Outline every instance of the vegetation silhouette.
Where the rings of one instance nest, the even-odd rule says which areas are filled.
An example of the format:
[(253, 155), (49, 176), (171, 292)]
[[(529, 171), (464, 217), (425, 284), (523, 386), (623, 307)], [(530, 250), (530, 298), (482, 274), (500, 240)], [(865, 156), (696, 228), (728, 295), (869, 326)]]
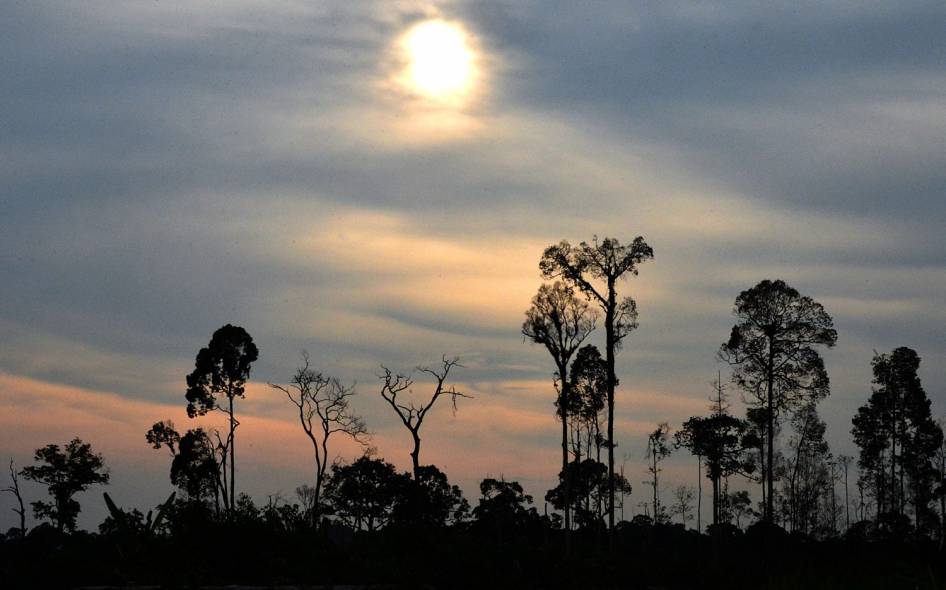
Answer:
[(458, 357), (450, 359), (443, 355), (440, 368), (417, 367), (417, 371), (433, 377), (435, 384), (429, 400), (418, 405), (411, 401), (404, 401), (403, 396), (411, 393), (414, 382), (413, 375), (394, 373), (386, 367), (382, 366), (383, 373), (380, 377), (382, 382), (380, 394), (382, 398), (394, 411), (412, 437), (413, 447), (410, 454), (414, 477), (418, 478), (421, 467), (420, 460), (420, 451), (421, 445), (420, 430), (427, 415), (441, 397), (446, 396), (451, 397), (453, 412), (457, 410), (457, 398), (469, 398), (472, 397), (459, 391), (453, 386), (446, 383), (451, 371), (457, 367), (461, 367)]
[(781, 280), (763, 280), (755, 286), (742, 292), (736, 299), (733, 311), (739, 321), (732, 329), (729, 340), (721, 346), (718, 357), (733, 367), (732, 381), (751, 398), (762, 419), (763, 437), (766, 453), (760, 457), (760, 470), (766, 482), (763, 493), (764, 519), (770, 524), (774, 521), (775, 444), (776, 426), (784, 413), (792, 411), (805, 403), (822, 399), (829, 394), (829, 382), (822, 358), (814, 347), (819, 345), (833, 347), (837, 339), (832, 319), (816, 301), (801, 294)]
[(614, 419), (615, 391), (618, 381), (615, 371), (615, 354), (620, 348), (625, 337), (639, 325), (636, 301), (630, 296), (618, 300), (617, 285), (619, 280), (638, 273), (638, 265), (653, 257), (653, 249), (639, 236), (627, 245), (621, 244), (619, 240), (607, 237), (599, 242), (595, 235), (591, 243), (581, 242), (577, 247), (564, 240), (545, 249), (539, 264), (543, 277), (548, 278), (560, 277), (580, 291), (590, 300), (595, 302), (604, 313), (606, 366), (607, 370), (607, 435), (609, 491), (607, 509), (609, 531), (614, 528), (614, 504), (615, 490), (614, 449), (616, 445), (614, 435)]
[[(235, 417), (234, 400), (245, 396), (245, 383), (249, 377), (251, 364), (257, 360), (258, 350), (251, 337), (243, 328), (227, 324), (214, 332), (210, 343), (197, 354), (194, 371), (186, 377), (187, 389), (185, 396), (188, 402), (187, 411), (189, 417), (201, 416), (213, 410), (220, 410), (227, 414), (229, 430), (225, 444), (220, 444), (223, 454), (223, 462), (229, 457), (230, 466), (228, 479), (225, 471), (221, 479), (224, 489), (223, 497), (227, 498), (226, 489), (229, 488), (228, 514), (235, 509), (235, 431), (240, 422)], [(221, 405), (219, 396), (226, 398), (226, 404)]]
[(522, 327), (523, 335), (535, 343), (543, 345), (552, 357), (556, 367), (554, 384), (558, 392), (556, 403), (562, 426), (562, 438), (561, 442), (563, 483), (561, 504), (564, 514), (564, 526), (567, 552), (570, 546), (571, 515), (569, 455), (569, 438), (570, 382), (568, 372), (569, 363), (581, 344), (594, 330), (596, 316), (589, 308), (587, 303), (575, 297), (572, 289), (557, 280), (553, 285), (542, 285), (532, 301), (532, 305), (526, 312), (526, 319)]
[(337, 378), (326, 376), (311, 369), (308, 353), (303, 352), (303, 366), (299, 367), (293, 376), (289, 387), (269, 383), (272, 388), (284, 393), (290, 402), (297, 408), (299, 423), (312, 445), (315, 461), (315, 484), (307, 501), (309, 515), (315, 525), (319, 522), (321, 506), (321, 494), (330, 460), (329, 439), (336, 434), (346, 435), (363, 445), (367, 444), (369, 434), (364, 420), (353, 411), (350, 405), (350, 399), (355, 393), (354, 385), (345, 387)]
[[(689, 417), (677, 429), (663, 421), (646, 436), (649, 495), (640, 513), (623, 518), (623, 497), (633, 492), (629, 481), (614, 469), (615, 352), (638, 321), (635, 301), (617, 296), (617, 281), (653, 255), (641, 237), (626, 245), (609, 238), (573, 247), (566, 241), (545, 250), (540, 265), (544, 277), (559, 280), (539, 287), (521, 330), (526, 338), (545, 347), (555, 365), (551, 387), (555, 416), (560, 422), (562, 463), (555, 486), (545, 492), (542, 511), (520, 481), (485, 476), (473, 505), (438, 466), (421, 463), (421, 428), (440, 398), (473, 398), (450, 383), (460, 358), (443, 355), (439, 366), (402, 375), (382, 366), (380, 397), (411, 435), (410, 471), (400, 471), (368, 445), (368, 427), (356, 408), (355, 386), (313, 369), (307, 354), (287, 385), (270, 383), (272, 394), (288, 399), (315, 456), (312, 479), (297, 488), (294, 501), (272, 494), (262, 505), (235, 489), (235, 398), (242, 398), (259, 351), (244, 328), (226, 324), (197, 355), (193, 372), (186, 377), (187, 412), (192, 418), (218, 409), (228, 417), (226, 434), (199, 426), (180, 433), (171, 420), (159, 420), (145, 433), (145, 442), (169, 458), (170, 495), (156, 507), (120, 507), (107, 492), (101, 495), (108, 514), (93, 533), (78, 528), (79, 493), (110, 481), (104, 457), (81, 439), (37, 448), (33, 464), (17, 469), (11, 460), (6, 491), (15, 499), (19, 525), (0, 536), (0, 582), (4, 588), (107, 586), (336, 585), (448, 588), (901, 588), (946, 589), (946, 441), (918, 375), (919, 353), (904, 346), (872, 358), (873, 386), (851, 420), (859, 457), (833, 456), (817, 406), (829, 393), (829, 377), (819, 351), (838, 341), (832, 319), (820, 304), (779, 280), (764, 280), (739, 294), (733, 307), (737, 322), (717, 355), (746, 403), (745, 416), (735, 414), (719, 375), (708, 414)], [(677, 482), (668, 501), (661, 500), (663, 460), (684, 449), (697, 458), (696, 495), (690, 482)], [(28, 527), (22, 479), (44, 485), (52, 501), (32, 501), (34, 526)], [(331, 444), (336, 433), (361, 443), (363, 454), (348, 462), (335, 455)], [(712, 489), (712, 524), (703, 532), (699, 517), (704, 476)], [(592, 343), (598, 309), (604, 314), (605, 354)], [(430, 386), (429, 396), (418, 402), (412, 389)], [(622, 495), (621, 519), (615, 515), (615, 493)], [(856, 493), (849, 493), (853, 469)]]

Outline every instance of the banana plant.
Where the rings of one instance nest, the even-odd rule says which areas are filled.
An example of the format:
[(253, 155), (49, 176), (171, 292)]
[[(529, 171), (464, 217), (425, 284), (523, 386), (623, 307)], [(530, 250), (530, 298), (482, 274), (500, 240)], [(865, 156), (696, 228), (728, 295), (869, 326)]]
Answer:
[[(156, 508), (156, 514), (151, 509), (147, 514), (141, 530), (147, 535), (153, 535), (159, 528), (166, 518), (168, 513), (173, 505), (174, 500), (176, 496), (176, 492), (172, 492), (166, 501), (160, 504)], [(103, 495), (107, 507), (113, 519), (121, 530), (125, 533), (134, 533), (139, 528), (134, 526), (130, 518), (130, 514), (117, 506), (106, 491)]]

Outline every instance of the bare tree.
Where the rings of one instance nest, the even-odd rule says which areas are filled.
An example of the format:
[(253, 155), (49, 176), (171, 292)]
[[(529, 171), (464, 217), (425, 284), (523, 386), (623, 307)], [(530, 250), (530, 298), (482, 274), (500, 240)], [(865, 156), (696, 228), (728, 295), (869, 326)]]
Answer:
[(564, 515), (564, 523), (567, 549), (568, 545), (568, 532), (571, 528), (571, 517), (570, 480), (568, 467), (569, 397), (570, 382), (568, 376), (568, 367), (572, 357), (582, 343), (595, 328), (596, 313), (589, 309), (588, 303), (574, 296), (573, 290), (557, 280), (553, 285), (542, 285), (532, 300), (532, 305), (526, 312), (526, 319), (522, 327), (523, 335), (535, 343), (543, 345), (552, 357), (556, 365), (555, 384), (559, 394), (557, 404), (562, 424), (562, 464)]
[(652, 481), (647, 483), (653, 487), (653, 500), (654, 524), (663, 522), (663, 510), (660, 504), (659, 495), (659, 474), (663, 469), (658, 465), (673, 452), (669, 440), (669, 426), (666, 422), (658, 424), (656, 430), (648, 435), (646, 454), (648, 461), (648, 471), (652, 477)]
[(297, 410), (300, 423), (313, 448), (315, 459), (315, 485), (311, 502), (311, 516), (313, 524), (318, 525), (321, 492), (329, 463), (329, 440), (336, 432), (346, 435), (363, 445), (367, 445), (368, 431), (362, 418), (353, 412), (350, 406), (350, 399), (355, 393), (354, 385), (345, 387), (337, 378), (326, 376), (311, 369), (308, 352), (302, 351), (303, 365), (297, 369), (288, 386), (269, 383), (270, 387), (284, 393)]
[(672, 510), (673, 513), (680, 516), (682, 525), (686, 526), (687, 521), (692, 520), (693, 502), (695, 495), (692, 487), (684, 485), (679, 485), (674, 490), (674, 504)]
[(15, 496), (18, 506), (11, 509), (19, 516), (20, 528), (20, 535), (23, 539), (26, 533), (25, 516), (25, 507), (19, 487), (18, 478), (19, 475), (15, 467), (14, 461), (11, 457), (9, 464), (9, 468), (11, 483), (8, 487), (2, 489), (1, 491), (10, 493)]
[(382, 365), (383, 375), (379, 376), (382, 381), (381, 396), (391, 406), (410, 433), (413, 441), (413, 449), (410, 454), (412, 462), (414, 478), (417, 479), (420, 468), (419, 458), (421, 442), (420, 429), (428, 413), (443, 395), (450, 396), (455, 413), (458, 397), (469, 398), (473, 397), (460, 392), (454, 386), (445, 384), (453, 367), (461, 367), (458, 357), (448, 359), (443, 355), (440, 368), (416, 367), (417, 371), (430, 375), (435, 381), (434, 391), (427, 402), (417, 405), (412, 401), (404, 401), (397, 399), (406, 392), (411, 394), (414, 383), (413, 376), (395, 373)]
[(303, 484), (295, 488), (295, 493), (298, 500), (307, 519), (311, 521), (315, 508), (314, 504), (315, 496), (315, 488), (307, 484)]

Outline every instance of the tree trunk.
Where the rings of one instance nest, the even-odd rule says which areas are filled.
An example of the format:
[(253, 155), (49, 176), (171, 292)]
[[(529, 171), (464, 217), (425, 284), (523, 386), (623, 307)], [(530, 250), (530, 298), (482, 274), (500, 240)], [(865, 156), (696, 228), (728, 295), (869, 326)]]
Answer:
[(712, 478), (712, 490), (713, 512), (713, 524), (715, 525), (719, 523), (719, 480), (718, 476)]
[(415, 482), (418, 479), (419, 469), (420, 468), (419, 457), (421, 441), (417, 430), (413, 429), (411, 430), (414, 446), (412, 451), (410, 454), (412, 461), (413, 474)]
[(220, 506), (220, 494), (219, 481), (218, 476), (215, 475), (214, 490), (214, 512), (216, 516), (219, 516)]
[(698, 485), (697, 508), (697, 527), (698, 533), (701, 533), (701, 512), (702, 490), (702, 476), (701, 457), (697, 454), (698, 464)]
[[(596, 460), (600, 465), (601, 459), (601, 448), (600, 423), (597, 414), (595, 415), (594, 426), (595, 436), (594, 436), (596, 456)], [(596, 497), (596, 513), (599, 520), (602, 516), (602, 498), (599, 490), (599, 492)], [(622, 521), (623, 519), (623, 490), (622, 492)]]
[(895, 511), (899, 505), (899, 501), (897, 497), (896, 454), (897, 436), (897, 427), (896, 402), (894, 402), (894, 407), (892, 411), (891, 438), (891, 463), (890, 486), (891, 490), (890, 501), (891, 512)]
[[(765, 444), (763, 439), (762, 446), (759, 450), (760, 470), (760, 481), (762, 494), (763, 516), (764, 521), (764, 513), (766, 509), (767, 503), (765, 469), (766, 469), (765, 456)], [(763, 431), (763, 438), (765, 437), (765, 433)]]
[(837, 508), (836, 504), (837, 498), (836, 499), (835, 476), (835, 468), (833, 464), (831, 467), (831, 490), (832, 512), (832, 533), (837, 534)]
[(569, 463), (568, 456), (568, 408), (569, 396), (567, 376), (567, 363), (561, 363), (558, 368), (560, 381), (561, 393), (559, 402), (562, 422), (562, 467), (563, 481), (565, 548), (566, 554), (570, 553), (571, 507), (570, 483), (571, 479), (568, 468)]
[(846, 530), (850, 530), (850, 509), (849, 496), (848, 473), (849, 466), (846, 463), (844, 467), (845, 473), (844, 472), (845, 484), (845, 498), (846, 520)]
[(615, 368), (615, 349), (614, 316), (616, 307), (614, 287), (614, 280), (609, 278), (608, 283), (608, 300), (606, 312), (606, 353), (607, 375), (607, 404), (608, 408), (607, 425), (608, 447), (608, 527), (611, 532), (610, 541), (613, 547), (614, 511), (615, 481), (614, 472), (614, 402), (616, 381)]
[(321, 490), (323, 486), (328, 463), (327, 456), (327, 446), (328, 434), (324, 434), (321, 445), (322, 451), (320, 460), (317, 452), (317, 465), (316, 484), (314, 494), (312, 510), (313, 514), (313, 523), (316, 528), (320, 525), (321, 494)]
[(230, 508), (231, 514), (235, 509), (235, 427), (233, 401), (233, 395), (229, 395), (229, 413), (230, 425), (229, 442), (230, 476), (229, 487), (230, 485)]
[(657, 466), (657, 453), (655, 448), (652, 452), (653, 470), (653, 506), (654, 512), (653, 521), (655, 525), (658, 523), (659, 510), (658, 487), (659, 484)]
[(774, 385), (774, 347), (771, 339), (769, 339), (769, 348), (767, 372), (767, 442), (768, 446), (767, 451), (767, 469), (766, 474), (767, 494), (765, 510), (766, 514), (766, 520), (771, 523), (773, 520), (774, 509), (773, 511), (774, 499), (773, 491), (774, 477), (773, 469), (774, 463)]

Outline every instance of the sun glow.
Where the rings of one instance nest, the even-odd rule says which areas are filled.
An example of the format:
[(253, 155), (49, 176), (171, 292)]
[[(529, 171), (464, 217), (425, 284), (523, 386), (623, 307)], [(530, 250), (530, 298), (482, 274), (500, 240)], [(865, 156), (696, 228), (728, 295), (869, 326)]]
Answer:
[(406, 81), (410, 89), (426, 98), (445, 103), (462, 103), (472, 92), (475, 79), (475, 55), (470, 46), (468, 35), (460, 26), (441, 20), (428, 20), (415, 25), (405, 35), (402, 42), (407, 60)]

